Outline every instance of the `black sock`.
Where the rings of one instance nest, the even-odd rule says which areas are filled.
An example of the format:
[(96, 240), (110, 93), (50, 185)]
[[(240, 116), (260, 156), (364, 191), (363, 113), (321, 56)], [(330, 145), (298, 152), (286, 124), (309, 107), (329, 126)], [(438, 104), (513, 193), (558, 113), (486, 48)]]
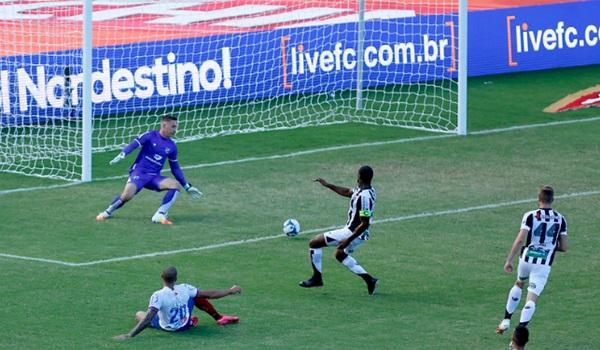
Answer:
[(504, 318), (507, 319), (509, 319), (510, 320), (512, 316), (512, 315), (510, 312), (509, 314), (507, 310), (505, 310), (505, 314)]
[(370, 283), (373, 279), (373, 277), (369, 274), (359, 274), (359, 275), (366, 283)]
[(313, 274), (312, 279), (315, 280), (320, 281), (322, 280), (322, 276), (321, 272), (320, 272), (316, 269), (314, 265), (312, 265), (313, 267)]

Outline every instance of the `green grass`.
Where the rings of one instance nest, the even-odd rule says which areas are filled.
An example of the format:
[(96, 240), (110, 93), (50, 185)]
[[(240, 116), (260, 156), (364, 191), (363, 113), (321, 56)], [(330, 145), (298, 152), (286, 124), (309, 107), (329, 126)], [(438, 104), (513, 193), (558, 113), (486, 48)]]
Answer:
[[(535, 206), (533, 202), (443, 216), (374, 224), (371, 240), (356, 252), (357, 261), (383, 281), (377, 295), (369, 297), (362, 282), (334, 260), (331, 248), (324, 255), (325, 288), (303, 291), (295, 285), (310, 273), (306, 246), (312, 234), (209, 250), (80, 267), (72, 267), (0, 258), (4, 317), (0, 318), (0, 348), (81, 348), (100, 349), (111, 348), (354, 349), (502, 349), (508, 344), (508, 337), (493, 334), (514, 276), (502, 273), (503, 261), (519, 227), (521, 215)], [(535, 197), (538, 184), (552, 184), (559, 194), (599, 189), (600, 121), (496, 133), (339, 150), (274, 160), (266, 160), (186, 170), (186, 176), (207, 194), (201, 202), (193, 202), (183, 194), (170, 213), (176, 224), (171, 227), (152, 225), (149, 220), (162, 196), (144, 191), (107, 222), (97, 223), (92, 219), (122, 188), (124, 179), (0, 196), (1, 236), (0, 253), (80, 262), (198, 246), (277, 234), (284, 219), (295, 216), (306, 231), (344, 223), (348, 201), (310, 182), (316, 175), (347, 186), (354, 184), (356, 168), (366, 162), (374, 166), (378, 200), (375, 218), (382, 219)], [(594, 258), (600, 243), (597, 233), (599, 195), (559, 199), (554, 206), (568, 217), (571, 242), (570, 252), (559, 255), (531, 324), (531, 349), (595, 349), (600, 342), (594, 301), (600, 297), (599, 260)], [(551, 115), (540, 110), (568, 93), (593, 85), (600, 76), (598, 66), (564, 70), (479, 78), (470, 80), (470, 131), (596, 116), (600, 114), (594, 109)], [(423, 136), (430, 133), (370, 125), (346, 124), (207, 139), (180, 144), (180, 162), (187, 165), (278, 154), (345, 144)], [(149, 329), (126, 343), (116, 343), (110, 337), (133, 328), (133, 312), (146, 309), (150, 293), (160, 288), (159, 272), (167, 265), (177, 265), (181, 280), (209, 290), (241, 284), (244, 294), (214, 301), (220, 311), (240, 315), (241, 324), (221, 329), (202, 313), (200, 327), (186, 333), (170, 334)], [(64, 183), (0, 173), (0, 190)], [(106, 167), (112, 152), (94, 155), (95, 177), (123, 175), (128, 164)]]

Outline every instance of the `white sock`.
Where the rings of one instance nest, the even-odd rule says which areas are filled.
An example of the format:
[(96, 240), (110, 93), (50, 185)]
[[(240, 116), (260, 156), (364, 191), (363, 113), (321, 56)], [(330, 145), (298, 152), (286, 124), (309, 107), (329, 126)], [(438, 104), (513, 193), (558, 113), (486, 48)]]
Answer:
[[(163, 202), (156, 212), (157, 214), (160, 213), (166, 215), (168, 212), (170, 208), (175, 202), (177, 198), (179, 191), (175, 190), (170, 190), (168, 190), (173, 192), (171, 192), (166, 194), (164, 200), (163, 198)], [(170, 197), (172, 198), (167, 198)]]
[(322, 271), (322, 248), (317, 248), (315, 249), (310, 249), (311, 263), (312, 261), (313, 268), (317, 270), (320, 274)]
[(512, 315), (515, 311), (520, 301), (521, 296), (522, 292), (522, 289), (515, 285), (511, 288), (511, 289), (508, 296), (506, 307), (506, 311), (510, 314)]
[(350, 256), (347, 256), (342, 262), (342, 264), (349, 268), (352, 272), (358, 275), (363, 274), (367, 274), (366, 270), (361, 266), (360, 266), (354, 258)]
[(536, 306), (535, 302), (530, 300), (525, 305), (521, 313), (520, 319), (520, 323), (527, 322), (531, 320), (533, 315), (535, 311)]

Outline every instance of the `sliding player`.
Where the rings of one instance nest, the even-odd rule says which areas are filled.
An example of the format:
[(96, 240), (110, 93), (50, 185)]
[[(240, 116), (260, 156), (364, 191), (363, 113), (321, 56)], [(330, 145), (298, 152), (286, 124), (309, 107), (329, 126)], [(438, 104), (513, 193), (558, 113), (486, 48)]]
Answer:
[(138, 311), (135, 316), (137, 324), (129, 333), (118, 335), (113, 338), (117, 340), (123, 340), (134, 337), (148, 327), (155, 328), (167, 331), (183, 331), (195, 327), (198, 322), (198, 318), (192, 315), (194, 305), (212, 316), (218, 315), (220, 316), (216, 323), (223, 325), (239, 322), (239, 318), (235, 316), (219, 315), (210, 303), (206, 299), (215, 299), (224, 297), (230, 295), (241, 293), (241, 288), (236, 286), (223, 290), (200, 290), (188, 284), (174, 284), (177, 280), (177, 271), (175, 267), (169, 267), (162, 272), (161, 276), (164, 287), (152, 294), (147, 312)]
[[(167, 191), (160, 206), (152, 217), (152, 223), (172, 224), (167, 215), (170, 208), (176, 201), (181, 185), (194, 199), (200, 199), (204, 194), (187, 182), (179, 165), (177, 157), (177, 148), (171, 137), (175, 135), (177, 127), (177, 117), (169, 115), (164, 115), (161, 121), (160, 130), (147, 132), (139, 136), (128, 145), (123, 148), (122, 152), (109, 162), (112, 166), (134, 151), (138, 147), (142, 147), (130, 169), (130, 175), (122, 193), (114, 199), (107, 209), (97, 215), (96, 220), (100, 221), (110, 218), (115, 210), (121, 207), (144, 188), (154, 191)], [(176, 180), (159, 175), (167, 158), (172, 172)]]
[(567, 225), (564, 217), (558, 212), (551, 208), (554, 198), (554, 190), (548, 186), (544, 186), (539, 189), (538, 198), (539, 209), (528, 212), (524, 215), (520, 230), (513, 244), (504, 266), (504, 271), (508, 273), (513, 271), (512, 261), (520, 248), (517, 280), (509, 293), (505, 311), (505, 316), (496, 329), (496, 333), (502, 334), (510, 328), (510, 320), (519, 303), (525, 281), (529, 278), (527, 301), (521, 313), (519, 326), (526, 327), (530, 321), (535, 311), (537, 299), (543, 290), (548, 279), (556, 251), (567, 252), (568, 246)]
[(375, 191), (371, 184), (373, 176), (373, 169), (368, 166), (362, 166), (358, 171), (357, 186), (353, 189), (337, 186), (329, 183), (321, 178), (313, 180), (342, 196), (351, 198), (346, 226), (340, 229), (316, 235), (309, 243), (313, 274), (310, 279), (300, 282), (300, 287), (309, 288), (323, 286), (321, 263), (322, 259), (322, 248), (328, 246), (336, 246), (335, 258), (367, 283), (368, 294), (373, 294), (379, 280), (370, 275), (351, 255), (362, 243), (369, 239), (369, 227), (375, 204)]

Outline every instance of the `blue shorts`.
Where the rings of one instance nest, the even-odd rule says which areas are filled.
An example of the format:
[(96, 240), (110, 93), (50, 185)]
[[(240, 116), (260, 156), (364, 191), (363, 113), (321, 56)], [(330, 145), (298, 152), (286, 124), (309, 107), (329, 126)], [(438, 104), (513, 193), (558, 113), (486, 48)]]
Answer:
[[(178, 332), (185, 331), (191, 328), (192, 326), (192, 312), (195, 305), (195, 303), (194, 298), (189, 298), (187, 306), (188, 306), (189, 318), (187, 324), (180, 328), (176, 330)], [(152, 320), (150, 326), (152, 328), (154, 328), (162, 330), (163, 330), (167, 331), (161, 327), (159, 321), (159, 317), (157, 313)]]
[(161, 191), (160, 186), (161, 181), (162, 181), (168, 177), (159, 175), (152, 173), (149, 174), (138, 170), (132, 170), (129, 177), (127, 182), (135, 184), (137, 189), (136, 193), (140, 191), (144, 188), (154, 191)]

